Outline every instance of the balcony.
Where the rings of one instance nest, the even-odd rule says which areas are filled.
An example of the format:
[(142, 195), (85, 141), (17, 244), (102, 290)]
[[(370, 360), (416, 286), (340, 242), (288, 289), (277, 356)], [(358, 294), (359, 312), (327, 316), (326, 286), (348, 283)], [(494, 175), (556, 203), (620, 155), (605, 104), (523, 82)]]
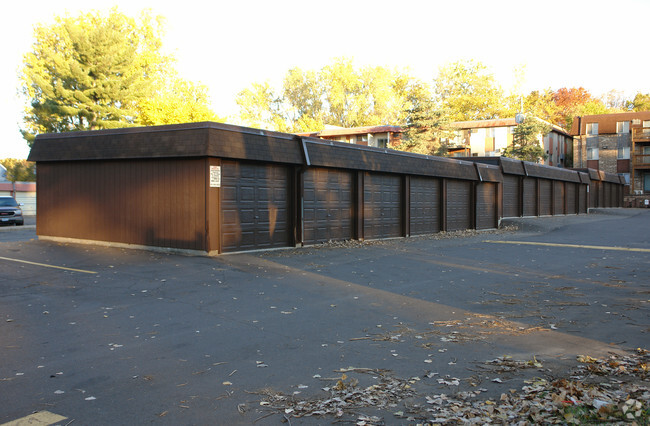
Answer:
[(641, 142), (650, 142), (650, 128), (645, 127), (643, 128), (633, 128), (632, 131), (632, 141), (636, 143)]
[(648, 154), (633, 154), (632, 159), (632, 163), (634, 168), (637, 169), (650, 169), (650, 153), (646, 153)]

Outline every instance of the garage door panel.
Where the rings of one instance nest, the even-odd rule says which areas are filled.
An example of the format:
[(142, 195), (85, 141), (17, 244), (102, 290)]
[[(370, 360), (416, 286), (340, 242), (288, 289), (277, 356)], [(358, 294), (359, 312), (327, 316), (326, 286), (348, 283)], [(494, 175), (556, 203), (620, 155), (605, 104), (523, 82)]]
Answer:
[(411, 202), (410, 211), (410, 230), (412, 235), (417, 235), (431, 233), (435, 233), (440, 231), (440, 180), (435, 178), (412, 177), (410, 183), (410, 198)]
[(587, 213), (587, 197), (588, 193), (587, 191), (588, 185), (579, 185), (578, 189), (579, 195), (579, 205), (578, 209), (579, 213)]
[(576, 184), (572, 183), (567, 183), (566, 186), (567, 214), (577, 214), (576, 197)]
[(491, 229), (497, 227), (497, 201), (496, 197), (497, 193), (497, 184), (485, 182), (478, 185), (477, 190), (477, 229)]
[(381, 238), (398, 237), (402, 235), (401, 220), (401, 176), (375, 173), (366, 173), (364, 180), (364, 237), (368, 239)]
[(551, 207), (553, 202), (552, 195), (552, 181), (545, 179), (540, 179), (539, 188), (540, 186), (540, 215), (551, 215)]
[(524, 216), (537, 216), (537, 182), (535, 178), (530, 178), (526, 177), (524, 180), (524, 187), (523, 206)]
[(452, 231), (468, 229), (472, 228), (471, 219), (471, 182), (456, 180), (449, 180), (447, 183), (447, 231)]
[(554, 187), (554, 214), (558, 215), (560, 214), (564, 214), (564, 202), (565, 196), (564, 183), (556, 181), (553, 183)]
[(288, 182), (289, 176), (287, 167), (278, 165), (243, 163), (232, 161), (223, 161), (222, 167), (221, 207), (222, 215), (222, 251), (232, 251), (279, 247), (289, 246), (288, 195)]
[(308, 244), (314, 244), (334, 240), (352, 239), (352, 221), (351, 217), (352, 203), (350, 195), (352, 188), (352, 176), (350, 172), (341, 170), (320, 168), (309, 168), (303, 175), (303, 184), (305, 196), (303, 200), (303, 243)]
[(520, 182), (520, 176), (504, 175), (503, 180), (503, 213), (504, 217), (515, 217), (519, 216), (519, 202), (520, 192), (519, 188)]

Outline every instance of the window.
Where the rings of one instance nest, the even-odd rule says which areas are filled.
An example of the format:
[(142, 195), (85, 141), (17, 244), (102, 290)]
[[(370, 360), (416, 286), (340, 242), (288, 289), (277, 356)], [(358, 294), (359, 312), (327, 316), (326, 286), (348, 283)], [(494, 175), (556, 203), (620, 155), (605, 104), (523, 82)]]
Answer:
[(587, 123), (586, 126), (586, 134), (589, 135), (598, 135), (598, 123)]
[(587, 150), (587, 160), (598, 160), (599, 158), (599, 152), (598, 148), (594, 148), (588, 147)]
[(622, 147), (618, 147), (618, 153), (617, 158), (620, 159), (630, 159), (630, 148), (628, 145), (627, 147), (623, 146)]
[(486, 137), (490, 138), (494, 138), (495, 136), (495, 128), (487, 128), (486, 131)]
[(617, 122), (616, 125), (616, 132), (619, 134), (625, 134), (630, 133), (630, 122), (628, 121), (624, 121), (622, 122)]
[(650, 120), (644, 120), (643, 123), (643, 128), (650, 128)]
[(388, 143), (388, 139), (386, 138), (378, 138), (377, 141), (377, 147), (382, 148), (386, 148)]

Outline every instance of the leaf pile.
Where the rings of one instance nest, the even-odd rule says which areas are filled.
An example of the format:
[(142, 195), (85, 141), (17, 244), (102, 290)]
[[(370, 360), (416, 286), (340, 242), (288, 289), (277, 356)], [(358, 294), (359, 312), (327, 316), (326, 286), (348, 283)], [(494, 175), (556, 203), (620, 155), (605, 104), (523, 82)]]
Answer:
[[(632, 355), (611, 355), (607, 360), (583, 356), (577, 358), (581, 363), (570, 377), (551, 380), (536, 378), (526, 381), (520, 391), (513, 390), (502, 394), (498, 400), (493, 399), (479, 400), (475, 398), (488, 389), (481, 389), (471, 392), (459, 392), (453, 396), (442, 394), (425, 397), (428, 406), (412, 406), (408, 420), (437, 424), (481, 424), (494, 422), (512, 424), (574, 424), (610, 422), (629, 422), (633, 424), (647, 424), (650, 420), (650, 388), (647, 382), (650, 357), (648, 351), (639, 349)], [(525, 368), (536, 367), (537, 361), (513, 361), (502, 357), (487, 363), (512, 368)]]
[[(332, 416), (342, 422), (344, 416), (354, 416), (356, 425), (383, 425), (386, 419), (359, 413), (363, 409), (390, 410), (395, 417), (417, 424), (489, 424), (494, 423), (523, 425), (542, 424), (627, 423), (639, 425), (650, 424), (650, 352), (639, 348), (635, 353), (624, 355), (613, 354), (604, 360), (583, 355), (576, 358), (580, 364), (565, 377), (555, 378), (533, 378), (525, 381), (520, 390), (512, 389), (496, 398), (486, 396), (495, 394), (470, 382), (472, 389), (458, 392), (452, 395), (442, 393), (424, 396), (423, 402), (415, 389), (421, 379), (416, 377), (406, 380), (394, 377), (385, 370), (350, 368), (336, 371), (344, 373), (339, 377), (325, 379), (336, 383), (324, 388), (328, 395), (321, 398), (300, 399), (294, 396), (268, 391), (259, 405), (285, 417)], [(504, 372), (541, 367), (541, 363), (535, 358), (527, 361), (513, 360), (507, 356), (484, 362), (489, 368)], [(364, 387), (359, 386), (358, 380), (347, 376), (345, 372), (369, 373), (377, 383)]]
[[(298, 398), (294, 395), (287, 395), (282, 393), (267, 391), (266, 396), (259, 404), (276, 413), (297, 418), (313, 416), (333, 416), (338, 419), (345, 415), (356, 415), (358, 425), (382, 423), (380, 418), (357, 413), (357, 411), (364, 408), (385, 409), (396, 407), (399, 402), (416, 394), (412, 386), (415, 380), (406, 380), (394, 377), (384, 370), (349, 367), (338, 371), (343, 373), (340, 377), (322, 380), (335, 381), (333, 385), (321, 388), (328, 394), (324, 397), (306, 399)], [(369, 374), (377, 382), (365, 387), (359, 386), (358, 379), (347, 376), (346, 372), (353, 372)]]

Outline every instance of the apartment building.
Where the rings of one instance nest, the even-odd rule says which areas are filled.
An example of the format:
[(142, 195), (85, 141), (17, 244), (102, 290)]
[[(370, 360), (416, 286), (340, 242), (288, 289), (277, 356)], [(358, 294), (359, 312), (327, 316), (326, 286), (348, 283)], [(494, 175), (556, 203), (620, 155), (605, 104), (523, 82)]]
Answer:
[(650, 196), (650, 111), (619, 113), (583, 116), (574, 118), (571, 133), (574, 139), (574, 168), (590, 168), (618, 174), (625, 177), (626, 185), (626, 193), (631, 196), (641, 196), (647, 198), (646, 194)]
[[(500, 156), (507, 147), (513, 143), (513, 133), (517, 124), (515, 118), (455, 122), (451, 125), (457, 129), (457, 135), (455, 139), (448, 142), (450, 155), (458, 157), (463, 156), (483, 157)], [(551, 131), (545, 136), (540, 135), (539, 142), (543, 147), (547, 157), (543, 164), (551, 166), (572, 167), (572, 139), (570, 134), (560, 127), (548, 123), (551, 127)]]
[(305, 136), (337, 141), (379, 148), (390, 148), (400, 143), (403, 130), (400, 126), (392, 126), (388, 125), (376, 126), (369, 126), (348, 128), (326, 125), (324, 129), (318, 132), (314, 132), (298, 133), (299, 136)]

